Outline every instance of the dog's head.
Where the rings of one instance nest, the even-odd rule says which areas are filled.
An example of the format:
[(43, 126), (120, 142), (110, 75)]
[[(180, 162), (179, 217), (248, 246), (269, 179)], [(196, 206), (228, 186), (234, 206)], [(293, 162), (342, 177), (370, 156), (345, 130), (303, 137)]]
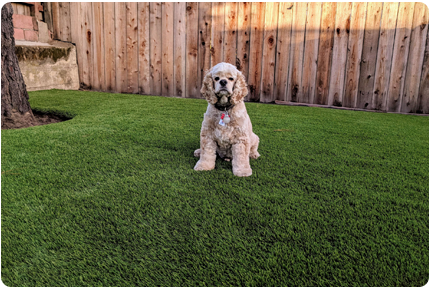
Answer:
[(245, 79), (242, 73), (238, 70), (232, 64), (221, 62), (210, 69), (206, 74), (203, 81), (201, 92), (209, 103), (215, 105), (220, 108), (224, 107), (228, 107), (236, 104), (243, 100), (243, 99), (248, 93), (248, 91)]

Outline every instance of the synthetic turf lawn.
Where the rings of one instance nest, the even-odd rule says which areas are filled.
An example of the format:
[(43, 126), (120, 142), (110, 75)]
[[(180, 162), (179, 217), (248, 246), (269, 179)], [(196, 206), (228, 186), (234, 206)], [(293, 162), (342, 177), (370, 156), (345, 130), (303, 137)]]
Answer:
[(260, 137), (260, 159), (250, 161), (254, 174), (246, 179), (233, 176), (230, 163), (217, 160), (215, 171), (199, 172), (192, 170), (197, 160), (192, 153), (199, 145), (199, 131), (207, 104), (204, 100), (74, 91), (49, 90), (29, 93), (32, 108), (47, 111), (55, 111), (75, 117), (66, 122), (17, 130), (2, 130), (1, 135), (1, 197), (1, 247), (3, 283), (10, 286), (422, 286), (428, 281), (429, 265), (429, 118), (418, 116), (246, 103), (256, 134)]

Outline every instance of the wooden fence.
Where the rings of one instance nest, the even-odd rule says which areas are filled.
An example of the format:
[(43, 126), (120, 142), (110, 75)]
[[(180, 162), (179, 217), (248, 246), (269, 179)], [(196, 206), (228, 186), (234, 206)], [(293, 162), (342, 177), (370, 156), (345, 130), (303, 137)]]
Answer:
[(283, 101), (411, 113), (429, 113), (429, 92), (428, 29), (429, 15), (428, 8), (423, 3), (333, 3), (305, 3), (301, 2), (265, 3), (213, 3), (205, 2), (197, 3), (173, 2), (157, 3), (116, 2), (96, 3), (59, 2), (51, 4), (54, 34), (57, 39), (76, 43), (81, 86), (91, 90), (199, 98), (202, 79), (206, 70), (222, 61), (236, 65), (246, 76), (250, 90), (246, 100), (264, 102)]

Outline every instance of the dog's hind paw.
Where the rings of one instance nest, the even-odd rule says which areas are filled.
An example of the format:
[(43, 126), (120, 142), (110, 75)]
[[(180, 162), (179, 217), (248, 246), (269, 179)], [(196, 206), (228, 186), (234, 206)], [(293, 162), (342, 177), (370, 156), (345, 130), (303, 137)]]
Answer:
[(200, 157), (201, 151), (200, 147), (199, 149), (195, 150), (194, 153), (194, 157)]

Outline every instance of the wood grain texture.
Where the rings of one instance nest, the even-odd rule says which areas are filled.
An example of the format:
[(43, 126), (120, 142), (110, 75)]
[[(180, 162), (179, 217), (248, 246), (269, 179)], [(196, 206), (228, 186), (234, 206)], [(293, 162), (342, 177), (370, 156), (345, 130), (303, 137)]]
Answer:
[(313, 2), (308, 4), (308, 15), (306, 21), (306, 35), (304, 51), (303, 78), (302, 76), (302, 91), (301, 97), (298, 101), (302, 103), (313, 103), (315, 94), (315, 86), (317, 69), (318, 53), (320, 30), (322, 3), (317, 3)]
[(127, 24), (126, 19), (127, 15), (125, 2), (115, 2), (115, 28), (116, 50), (116, 92), (120, 93), (123, 92), (127, 92), (127, 70), (126, 47), (127, 41), (126, 43)]
[(251, 20), (250, 22), (251, 10), (251, 2), (238, 2), (238, 15), (237, 48), (237, 64), (236, 62), (237, 67), (242, 73), (248, 80), (249, 66), (249, 58), (250, 36), (250, 28)]
[[(75, 19), (76, 20), (71, 22), (71, 40), (76, 46), (76, 52), (78, 67), (78, 73), (80, 82), (83, 76), (83, 71), (82, 67), (84, 58), (84, 53), (82, 45), (81, 28), (81, 22), (82, 24), (80, 13), (81, 9), (80, 8), (80, 3), (78, 2), (71, 2), (70, 5), (70, 12), (71, 18)], [(50, 4), (54, 4), (54, 1), (53, 3)]]
[(127, 93), (138, 93), (139, 89), (138, 76), (139, 78), (138, 51), (138, 15), (137, 2), (126, 2), (126, 60), (127, 82), (127, 87), (126, 89)]
[(92, 2), (92, 9), (93, 13), (92, 17), (93, 21), (93, 39), (92, 48), (94, 56), (93, 61), (94, 59), (93, 76), (92, 74), (93, 82), (93, 90), (104, 91), (106, 90), (105, 73), (104, 38), (103, 31), (104, 27), (103, 18), (103, 4), (100, 2)]
[(350, 2), (342, 2), (337, 4), (336, 18), (333, 49), (333, 56), (331, 68), (331, 72), (329, 89), (328, 104), (330, 106), (342, 106), (344, 89), (345, 73), (347, 58), (347, 52), (350, 29), (350, 18), (352, 6)]
[(173, 75), (174, 69), (174, 32), (173, 28), (174, 22), (174, 2), (163, 2), (162, 5), (162, 56), (162, 95), (167, 96), (175, 96), (174, 89), (174, 79)]
[(378, 110), (387, 111), (387, 106), (386, 99), (388, 92), (390, 72), (391, 70), (395, 29), (393, 29), (393, 23), (396, 23), (399, 3), (397, 2), (385, 2), (383, 8), (378, 49), (378, 54), (376, 62), (375, 80), (374, 87), (374, 93), (372, 103), (372, 108)]
[(106, 90), (104, 91), (111, 92), (116, 91), (116, 58), (115, 19), (115, 4), (112, 2), (105, 2), (103, 5), (104, 14), (103, 12), (104, 27), (103, 31), (104, 35), (104, 47), (105, 55), (104, 53), (105, 72), (105, 76)]
[(186, 10), (187, 6), (185, 2), (175, 2), (174, 32), (174, 43), (175, 47), (174, 62), (174, 87), (175, 95), (179, 97), (185, 97), (186, 83), (186, 73), (185, 69), (186, 59)]
[(82, 44), (81, 48), (83, 53), (82, 69), (83, 71), (81, 81), (81, 87), (88, 89), (92, 89), (93, 79), (93, 69), (94, 65), (93, 58), (93, 51), (92, 47), (93, 41), (92, 6), (90, 2), (81, 2), (80, 5), (81, 29)]
[(199, 35), (198, 44), (199, 42), (198, 51), (198, 78), (200, 85), (206, 72), (211, 68), (210, 53), (211, 33), (212, 21), (211, 17), (212, 9), (212, 3), (208, 2), (200, 2), (199, 4), (198, 23)]
[(254, 101), (260, 101), (261, 85), (262, 59), (262, 46), (264, 38), (264, 23), (265, 3), (259, 2), (253, 2), (251, 8), (251, 19), (250, 50), (249, 67), (248, 86), (249, 94), (245, 98), (245, 100)]
[(223, 62), (226, 62), (236, 66), (236, 60), (237, 38), (237, 30), (238, 24), (237, 9), (238, 7), (237, 2), (225, 2), (225, 12), (224, 41)]
[(225, 19), (225, 2), (212, 2), (212, 17), (211, 40), (211, 65), (213, 66), (223, 61), (224, 57), (224, 41)]
[(387, 108), (389, 112), (400, 112), (401, 102), (401, 96), (403, 92), (407, 61), (409, 50), (412, 23), (415, 3), (400, 2), (394, 43), (393, 60), (390, 77), (389, 87), (387, 97)]
[(274, 101), (273, 97), (274, 91), (274, 76), (275, 72), (276, 52), (276, 45), (277, 29), (279, 9), (279, 3), (267, 2), (265, 10), (266, 16), (265, 14), (264, 35), (263, 45), (262, 74), (262, 89), (260, 98), (260, 102), (266, 103)]
[[(61, 40), (61, 33), (60, 10), (60, 2), (52, 2), (51, 5), (52, 16), (53, 34), (52, 36), (54, 40), (55, 39)], [(77, 22), (80, 24), (82, 21), (81, 22), (79, 18)]]
[(304, 46), (306, 26), (307, 7), (307, 3), (303, 2), (295, 2), (293, 8), (293, 18), (294, 28), (292, 31), (291, 39), (289, 76), (288, 80), (287, 89), (287, 101), (297, 102), (301, 98), (302, 90), (303, 63), (304, 53)]
[(59, 23), (60, 27), (59, 39), (63, 41), (70, 42), (71, 40), (71, 31), (70, 27), (71, 27), (70, 6), (70, 2), (59, 2)]
[(187, 45), (186, 50), (186, 97), (195, 98), (200, 98), (200, 82), (198, 78), (198, 38), (199, 34), (198, 29), (198, 3), (194, 2), (188, 2), (186, 10), (187, 28), (186, 41)]
[(427, 36), (426, 45), (424, 55), (422, 73), (421, 77), (419, 94), (418, 101), (419, 104), (417, 109), (416, 112), (417, 113), (429, 114), (429, 38), (427, 34)]
[(350, 31), (350, 35), (348, 45), (348, 50), (345, 80), (345, 90), (342, 103), (344, 107), (356, 107), (360, 72), (360, 65), (362, 56), (366, 11), (367, 3), (361, 2), (354, 2), (352, 5)]
[(150, 58), (150, 35), (149, 31), (150, 13), (150, 7), (148, 2), (139, 2), (138, 5), (138, 54), (139, 76), (139, 82), (138, 84), (139, 94), (149, 95), (151, 92), (151, 81)]
[(365, 25), (365, 31), (364, 35), (362, 57), (360, 67), (360, 71), (358, 91), (356, 105), (357, 108), (368, 109), (372, 109), (373, 90), (375, 77), (376, 63), (379, 39), (380, 24), (382, 13), (383, 3), (377, 2), (369, 2), (367, 8), (367, 15)]
[(150, 55), (151, 87), (151, 94), (156, 95), (161, 95), (162, 91), (162, 13), (161, 2), (151, 2), (150, 5)]
[(422, 67), (423, 67), (423, 63), (426, 41), (428, 35), (429, 13), (427, 6), (422, 3), (416, 3), (413, 19), (411, 38), (411, 46), (409, 54), (405, 83), (400, 112), (410, 113), (414, 113), (417, 111), (419, 104), (418, 98)]
[(314, 102), (316, 104), (328, 105), (328, 99), (330, 75), (332, 52), (334, 39), (334, 35), (336, 8), (336, 3), (332, 2), (323, 3), (320, 33), (320, 41), (318, 51), (318, 58), (317, 69), (316, 86)]

